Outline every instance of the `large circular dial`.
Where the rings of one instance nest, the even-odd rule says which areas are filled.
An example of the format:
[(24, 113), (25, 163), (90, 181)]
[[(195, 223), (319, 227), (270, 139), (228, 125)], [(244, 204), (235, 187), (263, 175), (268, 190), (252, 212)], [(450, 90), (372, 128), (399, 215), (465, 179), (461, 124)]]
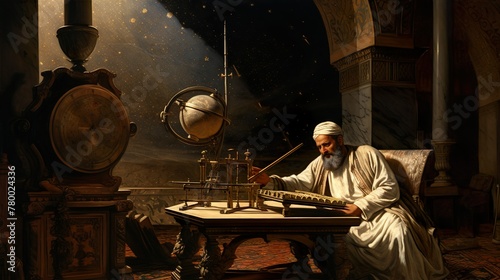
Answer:
[(114, 165), (124, 153), (130, 137), (130, 123), (125, 109), (118, 97), (108, 90), (98, 85), (82, 85), (69, 90), (59, 99), (52, 112), (49, 125), (51, 142), (53, 148), (60, 161), (72, 169), (80, 172), (91, 173), (103, 171)]

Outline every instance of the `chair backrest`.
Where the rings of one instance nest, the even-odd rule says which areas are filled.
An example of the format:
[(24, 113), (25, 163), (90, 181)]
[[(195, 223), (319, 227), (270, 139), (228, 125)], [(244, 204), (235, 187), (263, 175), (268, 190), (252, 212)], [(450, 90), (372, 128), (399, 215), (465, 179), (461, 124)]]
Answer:
[(415, 150), (379, 150), (383, 154), (395, 175), (397, 180), (403, 185), (409, 188), (410, 193), (416, 203), (420, 204), (420, 195), (425, 187), (426, 184), (435, 173), (434, 166), (434, 154), (432, 149), (417, 149)]
[(486, 174), (478, 173), (473, 176), (469, 184), (469, 188), (474, 190), (486, 192), (490, 192), (491, 189), (494, 183), (494, 177)]

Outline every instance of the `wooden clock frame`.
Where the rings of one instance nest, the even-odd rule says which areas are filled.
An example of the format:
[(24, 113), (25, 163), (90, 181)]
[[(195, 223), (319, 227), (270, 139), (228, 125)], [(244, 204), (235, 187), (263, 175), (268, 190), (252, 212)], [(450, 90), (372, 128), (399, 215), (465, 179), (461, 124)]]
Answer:
[[(14, 127), (22, 143), (25, 169), (32, 175), (28, 187), (23, 209), (23, 228), (25, 274), (31, 279), (105, 279), (120, 278), (131, 273), (131, 269), (125, 263), (125, 224), (126, 215), (133, 207), (133, 202), (127, 199), (131, 191), (119, 190), (122, 178), (112, 175), (112, 170), (125, 151), (129, 138), (135, 134), (137, 126), (129, 121), (126, 110), (120, 100), (121, 92), (113, 84), (114, 74), (105, 69), (99, 69), (92, 72), (79, 72), (64, 68), (42, 72), (43, 81), (33, 89), (33, 100), (27, 107), (23, 118), (16, 121)], [(73, 166), (66, 161), (62, 152), (67, 144), (79, 137), (78, 130), (90, 123), (94, 129), (96, 121), (99, 126), (100, 114), (111, 114), (109, 118), (115, 120), (114, 125), (120, 125), (122, 129), (112, 130), (119, 135), (113, 135), (115, 141), (119, 141), (119, 147), (104, 155), (96, 165)], [(94, 110), (95, 115), (71, 103), (83, 100), (88, 92), (90, 103), (83, 103), (97, 106)], [(71, 126), (72, 122), (70, 114), (73, 109), (80, 112), (78, 116), (74, 116), (82, 126), (75, 128), (69, 127), (63, 128), (53, 127), (59, 125)], [(97, 107), (104, 105), (117, 105), (111, 110), (100, 111)], [(54, 121), (67, 116), (68, 120), (64, 119), (60, 124)], [(93, 130), (86, 130), (86, 140)], [(108, 123), (100, 128), (110, 128)], [(69, 140), (63, 137), (69, 134)]]
[[(128, 143), (128, 139), (136, 133), (136, 125), (129, 122), (128, 115), (120, 99), (122, 92), (116, 88), (112, 80), (116, 75), (105, 69), (99, 69), (95, 71), (83, 73), (64, 68), (58, 68), (52, 71), (46, 71), (42, 73), (43, 79), (41, 83), (34, 87), (33, 101), (26, 110), (26, 118), (29, 128), (28, 137), (31, 148), (41, 164), (41, 175), (40, 185), (46, 190), (55, 191), (62, 185), (70, 187), (80, 193), (112, 193), (118, 190), (122, 178), (112, 175), (112, 170), (123, 154)], [(65, 149), (73, 153), (73, 158), (85, 159), (86, 152), (78, 154), (79, 147), (69, 147), (68, 143), (79, 140), (70, 139), (64, 140), (60, 134), (55, 136), (56, 131), (60, 131), (60, 123), (64, 117), (57, 110), (62, 110), (62, 105), (67, 106), (78, 98), (83, 99), (86, 92), (81, 91), (86, 91), (90, 94), (95, 93), (92, 99), (100, 105), (113, 105), (106, 111), (115, 115), (112, 124), (108, 123), (107, 125), (120, 128), (118, 136), (116, 130), (104, 136), (111, 136), (119, 140), (120, 149), (115, 149), (106, 155), (113, 159), (109, 162), (99, 162), (96, 168), (90, 167), (80, 168), (76, 165), (71, 165), (61, 152)], [(90, 114), (93, 108), (81, 108), (80, 115), (71, 119), (89, 117), (82, 114), (85, 109)], [(89, 141), (92, 136), (82, 136), (82, 140)], [(64, 112), (70, 113), (66, 106)], [(105, 117), (97, 115), (95, 118)], [(107, 104), (102, 103), (106, 100)]]

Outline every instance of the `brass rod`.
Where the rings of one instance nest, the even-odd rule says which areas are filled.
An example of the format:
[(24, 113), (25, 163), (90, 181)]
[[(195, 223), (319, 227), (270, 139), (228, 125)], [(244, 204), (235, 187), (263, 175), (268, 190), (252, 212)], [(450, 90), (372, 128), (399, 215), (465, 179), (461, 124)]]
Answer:
[(304, 145), (301, 143), (295, 147), (291, 150), (277, 159), (273, 162), (260, 170), (259, 171), (259, 172), (253, 175), (248, 178), (248, 181), (250, 181), (256, 177), (274, 166), (290, 155)]

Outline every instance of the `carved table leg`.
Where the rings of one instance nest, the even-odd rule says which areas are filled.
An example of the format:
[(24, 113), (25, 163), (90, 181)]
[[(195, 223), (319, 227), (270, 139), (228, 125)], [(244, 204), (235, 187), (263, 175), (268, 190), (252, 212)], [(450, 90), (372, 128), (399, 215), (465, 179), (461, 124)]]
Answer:
[(193, 256), (198, 252), (199, 248), (199, 232), (195, 232), (191, 231), (189, 224), (183, 223), (182, 221), (178, 221), (182, 226), (181, 232), (178, 234), (175, 246), (174, 245), (173, 254), (178, 258), (178, 264), (176, 268), (172, 273), (172, 280), (191, 279), (199, 279), (199, 270), (194, 266), (193, 261)]
[(204, 279), (209, 280), (213, 280), (222, 279), (223, 275), (224, 275), (225, 271), (221, 266), (221, 252), (218, 242), (215, 237), (210, 236), (206, 236), (206, 241), (203, 254), (200, 263), (200, 276)]
[(314, 260), (315, 265), (321, 270), (324, 276), (324, 279), (337, 279), (336, 270), (335, 254), (335, 250), (337, 245), (334, 241), (333, 235), (330, 234), (326, 235), (319, 235), (314, 238), (315, 246), (311, 253)]
[(214, 236), (206, 235), (206, 242), (203, 256), (200, 265), (200, 274), (202, 279), (211, 280), (215, 280), (222, 279), (225, 273), (233, 264), (236, 257), (235, 252), (239, 245), (245, 241), (254, 238), (262, 236), (244, 235), (238, 236), (234, 238), (227, 244), (223, 244), (223, 251), (220, 250), (218, 242)]
[(284, 274), (286, 277), (286, 279), (292, 279), (287, 277), (290, 275), (294, 275), (293, 279), (304, 279), (309, 279), (313, 273), (312, 269), (309, 264), (309, 259), (308, 255), (310, 251), (309, 247), (302, 243), (297, 241), (290, 241), (290, 246), (291, 252), (297, 260)]

